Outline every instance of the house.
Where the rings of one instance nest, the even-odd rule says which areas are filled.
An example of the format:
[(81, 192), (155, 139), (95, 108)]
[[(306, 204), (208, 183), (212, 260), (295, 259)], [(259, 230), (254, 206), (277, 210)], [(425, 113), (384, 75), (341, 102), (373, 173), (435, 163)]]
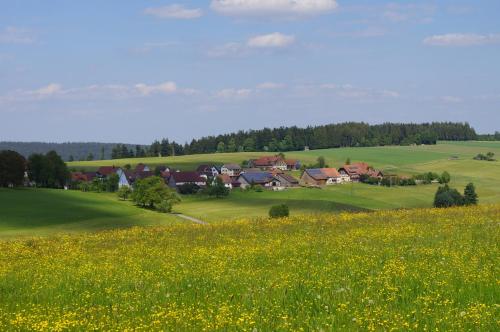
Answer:
[(88, 182), (87, 177), (84, 173), (80, 172), (72, 172), (71, 175), (71, 181), (74, 182)]
[(362, 162), (359, 162), (345, 165), (338, 170), (343, 174), (343, 176), (349, 175), (351, 181), (355, 182), (359, 182), (362, 175), (367, 175), (373, 177), (382, 177), (382, 172), (379, 171), (370, 166), (366, 163)]
[(241, 174), (242, 170), (240, 165), (232, 163), (230, 164), (226, 164), (221, 167), (221, 172), (219, 173), (227, 175), (231, 177), (237, 177)]
[(237, 182), (235, 181), (233, 181), (231, 177), (226, 174), (217, 175), (217, 177), (221, 179), (224, 184), (225, 187), (230, 189), (234, 189), (232, 188), (237, 186), (233, 186), (233, 183)]
[(239, 186), (244, 189), (253, 185), (259, 185), (263, 187), (271, 189), (281, 187), (281, 182), (277, 179), (269, 172), (251, 172), (249, 173), (243, 173), (238, 177), (238, 181), (241, 185)]
[(202, 164), (204, 165), (199, 165), (197, 169), (195, 170), (198, 172), (206, 175), (209, 177), (214, 177), (220, 174), (220, 169), (219, 169), (214, 165)]
[(264, 156), (257, 159), (251, 160), (249, 162), (249, 166), (252, 168), (258, 168), (264, 170), (276, 169), (287, 170), (287, 164), (285, 160), (280, 156)]
[(152, 170), (146, 165), (142, 163), (140, 163), (136, 165), (135, 170), (137, 172), (148, 172)]
[(168, 181), (168, 185), (173, 188), (177, 188), (185, 184), (194, 184), (200, 187), (206, 186), (207, 178), (206, 174), (201, 174), (198, 172), (185, 172), (182, 171), (178, 172), (174, 172), (170, 174)]
[(342, 178), (339, 172), (334, 168), (316, 168), (314, 169), (306, 169), (303, 173), (301, 177), (300, 182), (304, 185), (322, 186), (342, 183)]
[(121, 168), (113, 166), (102, 166), (101, 168), (100, 166), (96, 173), (98, 177), (103, 178), (107, 177), (112, 174), (114, 174), (122, 170), (121, 169)]
[(299, 180), (289, 174), (279, 173), (275, 175), (275, 178), (280, 181), (282, 187), (295, 187), (299, 186)]
[(301, 165), (300, 161), (299, 160), (291, 159), (286, 159), (285, 162), (287, 166), (287, 170), (291, 171), (292, 170), (296, 170), (300, 169)]

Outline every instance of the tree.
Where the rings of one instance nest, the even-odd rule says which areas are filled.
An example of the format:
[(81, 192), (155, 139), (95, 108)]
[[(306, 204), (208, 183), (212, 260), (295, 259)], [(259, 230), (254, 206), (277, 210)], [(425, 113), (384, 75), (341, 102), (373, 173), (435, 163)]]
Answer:
[(121, 186), (117, 192), (117, 195), (119, 199), (123, 200), (127, 200), (130, 196), (132, 192), (130, 188), (131, 187), (126, 186)]
[(477, 205), (478, 201), (478, 196), (475, 190), (475, 187), (473, 183), (468, 183), (464, 190), (464, 204), (467, 205)]
[(450, 174), (446, 171), (444, 171), (441, 176), (440, 175), (439, 182), (442, 184), (448, 184), (450, 182), (451, 178)]
[(105, 187), (107, 192), (116, 192), (119, 188), (119, 176), (115, 173), (111, 174), (105, 179)]
[(9, 150), (0, 151), (0, 187), (19, 186), (23, 183), (26, 166), (26, 161), (24, 157), (18, 153), (14, 151)]
[(253, 138), (249, 137), (244, 141), (243, 145), (244, 151), (248, 152), (255, 151), (255, 142)]
[(89, 153), (86, 158), (87, 161), (91, 161), (94, 160), (94, 155), (91, 153)]
[(105, 158), (105, 148), (103, 145), (100, 150), (100, 160), (104, 160)]
[(214, 196), (217, 198), (221, 198), (226, 197), (228, 196), (230, 192), (229, 188), (226, 187), (223, 181), (220, 177), (215, 177), (213, 181), (211, 183), (210, 180), (207, 184), (207, 192), (209, 196)]
[(271, 207), (269, 211), (269, 215), (271, 218), (275, 218), (288, 217), (289, 215), (289, 208), (287, 205), (283, 204), (279, 205), (276, 205)]
[(223, 143), (222, 141), (218, 143), (217, 148), (217, 152), (220, 153), (224, 153), (225, 151), (225, 146), (224, 141)]
[(74, 157), (75, 156), (71, 155), (69, 156), (69, 160), (67, 161), (72, 162), (74, 161)]
[(236, 142), (234, 138), (231, 138), (228, 143), (227, 150), (229, 152), (235, 152), (237, 151), (237, 147)]
[(446, 183), (443, 187), (439, 187), (435, 195), (434, 202), (434, 207), (440, 207), (440, 208), (444, 207), (459, 206), (464, 205), (464, 198), (456, 189), (450, 188)]
[(69, 171), (67, 166), (58, 154), (54, 151), (49, 151), (46, 155), (36, 154), (31, 155), (28, 159), (28, 174), (31, 180), (35, 182), (37, 186), (52, 188), (61, 188), (66, 184), (69, 178)]
[(318, 168), (322, 168), (326, 167), (326, 162), (324, 157), (323, 156), (319, 156), (317, 159), (317, 166)]
[(164, 213), (171, 210), (172, 206), (180, 201), (180, 199), (176, 193), (166, 185), (164, 181), (161, 177), (154, 176), (143, 179), (137, 180), (134, 186), (134, 190), (132, 194), (132, 200), (138, 205), (143, 207), (154, 208), (159, 205)]
[(350, 165), (351, 163), (351, 159), (349, 158), (347, 158), (345, 162), (345, 165)]

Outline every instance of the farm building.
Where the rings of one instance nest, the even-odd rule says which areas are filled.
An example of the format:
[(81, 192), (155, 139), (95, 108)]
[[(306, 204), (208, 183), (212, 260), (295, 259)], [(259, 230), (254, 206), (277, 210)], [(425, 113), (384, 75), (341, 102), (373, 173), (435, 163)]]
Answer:
[(219, 173), (227, 175), (231, 177), (237, 177), (241, 174), (242, 170), (241, 166), (237, 164), (233, 163), (229, 164), (226, 164), (221, 167), (221, 172)]
[(303, 173), (301, 177), (300, 182), (304, 185), (323, 186), (328, 185), (339, 184), (343, 182), (342, 177), (338, 171), (334, 168), (316, 168), (314, 169), (306, 169)]
[(281, 182), (277, 179), (269, 172), (251, 172), (247, 173), (243, 173), (238, 177), (238, 181), (241, 185), (240, 186), (244, 189), (253, 185), (259, 185), (266, 188), (281, 187)]
[(367, 175), (371, 177), (377, 177), (381, 178), (383, 175), (381, 171), (377, 170), (370, 166), (366, 163), (362, 162), (359, 162), (345, 165), (339, 169), (339, 171), (343, 177), (348, 176), (354, 182), (359, 182), (361, 175)]
[(192, 184), (196, 185), (200, 187), (205, 187), (207, 180), (207, 176), (198, 172), (172, 172), (168, 181), (168, 185), (173, 188), (177, 188), (185, 184)]

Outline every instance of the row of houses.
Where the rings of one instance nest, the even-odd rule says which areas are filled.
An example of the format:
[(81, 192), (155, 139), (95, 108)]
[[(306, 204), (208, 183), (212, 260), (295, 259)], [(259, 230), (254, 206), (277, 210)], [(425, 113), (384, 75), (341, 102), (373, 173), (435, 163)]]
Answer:
[(300, 183), (303, 185), (323, 186), (328, 185), (339, 184), (347, 182), (359, 182), (363, 176), (382, 179), (383, 175), (382, 172), (373, 168), (366, 163), (362, 162), (358, 162), (343, 166), (338, 169), (334, 168), (321, 168), (305, 169), (301, 176)]
[(383, 177), (382, 173), (365, 163), (354, 163), (350, 165), (345, 165), (338, 169), (332, 168), (319, 168), (305, 169), (299, 179), (295, 178), (289, 171), (298, 170), (300, 166), (300, 162), (296, 160), (287, 160), (278, 156), (271, 156), (249, 161), (247, 167), (242, 167), (238, 164), (231, 163), (220, 166), (209, 164), (199, 165), (195, 171), (182, 171), (174, 170), (166, 166), (158, 167), (153, 170), (145, 164), (139, 164), (132, 170), (127, 170), (119, 167), (109, 166), (100, 167), (96, 172), (72, 172), (72, 182), (88, 182), (96, 179), (104, 179), (115, 173), (118, 178), (118, 186), (132, 186), (136, 180), (156, 175), (162, 177), (171, 188), (178, 188), (187, 184), (197, 186), (201, 188), (205, 187), (207, 183), (217, 177), (221, 179), (225, 186), (231, 189), (236, 188), (246, 188), (257, 185), (267, 189), (278, 190), (291, 187), (306, 186), (324, 186), (352, 182), (358, 182), (363, 174), (372, 177)]

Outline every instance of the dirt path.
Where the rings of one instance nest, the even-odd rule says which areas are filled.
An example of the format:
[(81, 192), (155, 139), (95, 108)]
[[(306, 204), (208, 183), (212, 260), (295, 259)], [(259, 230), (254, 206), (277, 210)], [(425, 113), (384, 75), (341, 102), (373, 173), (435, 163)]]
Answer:
[(195, 223), (203, 225), (207, 225), (208, 223), (205, 222), (196, 218), (192, 217), (182, 214), (178, 213), (174, 213), (174, 215), (178, 216), (178, 217)]

